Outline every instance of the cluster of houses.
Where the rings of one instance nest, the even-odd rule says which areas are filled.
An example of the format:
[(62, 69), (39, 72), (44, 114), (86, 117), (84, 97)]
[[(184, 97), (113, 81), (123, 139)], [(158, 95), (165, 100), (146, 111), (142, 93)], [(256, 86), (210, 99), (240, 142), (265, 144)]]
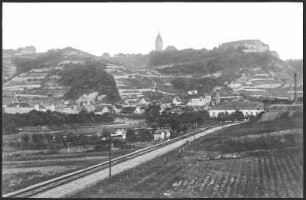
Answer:
[[(10, 103), (3, 104), (3, 108), (4, 112), (13, 114), (16, 113), (26, 113), (32, 110), (42, 111), (44, 112), (48, 110), (71, 114), (76, 114), (83, 110), (89, 112), (93, 112), (97, 115), (102, 115), (107, 113), (123, 115), (142, 115), (148, 106), (152, 103), (149, 99), (143, 98), (132, 103), (130, 102), (124, 102), (120, 104), (107, 104), (102, 102), (88, 101), (80, 101), (76, 102), (61, 100), (56, 100), (47, 96), (34, 96), (30, 98), (28, 94), (26, 99), (24, 95), (15, 95), (15, 96)], [(187, 96), (177, 96), (165, 98), (153, 102), (160, 105), (161, 108), (160, 113), (166, 110), (173, 113), (182, 113), (187, 111), (208, 110), (211, 117), (215, 117), (221, 112), (228, 112), (229, 114), (238, 110), (242, 111), (245, 116), (252, 115), (256, 115), (263, 111), (263, 107), (256, 103), (241, 101), (241, 97), (230, 93), (223, 90), (221, 94), (220, 93), (221, 87), (215, 87), (212, 92), (213, 96), (209, 94), (198, 94), (197, 90), (193, 90), (189, 91)]]
[[(161, 141), (170, 139), (171, 133), (169, 129), (161, 128), (158, 129), (153, 132), (152, 131), (149, 127), (149, 132), (145, 133), (148, 134), (152, 134), (153, 136), (153, 140), (156, 141)], [(127, 130), (125, 129), (118, 129), (111, 133), (111, 137), (114, 139), (121, 140), (126, 140), (127, 138)], [(135, 134), (138, 134), (140, 133), (137, 133), (137, 129), (135, 129)], [(103, 138), (102, 140), (107, 140), (107, 138)]]
[(17, 113), (27, 113), (33, 110), (41, 111), (46, 112), (47, 110), (60, 112), (70, 114), (75, 114), (79, 113), (79, 111), (75, 105), (71, 105), (68, 101), (59, 100), (55, 100), (44, 96), (33, 95), (33, 97), (29, 96), (25, 97), (21, 96), (14, 96), (13, 98), (7, 99), (6, 98), (2, 105), (4, 113), (14, 114)]

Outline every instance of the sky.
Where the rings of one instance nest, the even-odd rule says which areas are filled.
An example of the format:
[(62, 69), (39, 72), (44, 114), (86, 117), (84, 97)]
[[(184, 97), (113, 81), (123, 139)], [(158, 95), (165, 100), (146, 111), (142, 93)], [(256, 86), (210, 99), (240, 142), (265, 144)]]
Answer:
[(138, 53), (147, 54), (155, 48), (155, 39), (159, 30), (164, 43), (164, 48), (170, 45), (174, 46), (178, 49), (192, 48), (197, 49), (211, 49), (225, 42), (246, 39), (258, 39), (269, 45), (270, 49), (277, 52), (282, 59), (303, 59), (303, 3), (297, 3), (3, 3), (2, 25), (4, 49), (14, 49), (31, 45), (35, 46), (38, 52), (44, 52), (50, 49), (63, 48), (69, 46), (99, 56), (106, 52), (112, 55), (120, 53)]

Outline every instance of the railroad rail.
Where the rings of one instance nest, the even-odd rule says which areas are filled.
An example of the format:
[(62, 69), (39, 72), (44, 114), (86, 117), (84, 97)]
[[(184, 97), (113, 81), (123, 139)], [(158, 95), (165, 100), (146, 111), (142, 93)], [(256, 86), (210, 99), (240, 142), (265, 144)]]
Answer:
[[(105, 161), (107, 162), (100, 163), (87, 168), (83, 169), (55, 178), (34, 185), (3, 195), (2, 197), (24, 198), (33, 196), (34, 195), (43, 192), (72, 181), (85, 176), (107, 168), (109, 167), (109, 161)], [(178, 141), (194, 135), (200, 132), (216, 127), (221, 124), (211, 125), (207, 127), (196, 130), (186, 134), (155, 145), (134, 151), (134, 152), (120, 156), (111, 160), (111, 164), (112, 166), (142, 155), (152, 151)], [(225, 125), (226, 123), (222, 124)]]

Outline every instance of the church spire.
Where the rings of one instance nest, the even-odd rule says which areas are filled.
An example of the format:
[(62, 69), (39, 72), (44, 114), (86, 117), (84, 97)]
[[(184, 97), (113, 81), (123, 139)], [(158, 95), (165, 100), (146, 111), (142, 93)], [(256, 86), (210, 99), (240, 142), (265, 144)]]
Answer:
[(160, 34), (159, 30), (158, 29), (158, 34), (155, 41), (155, 50), (158, 51), (162, 51), (163, 47), (163, 42), (161, 37)]

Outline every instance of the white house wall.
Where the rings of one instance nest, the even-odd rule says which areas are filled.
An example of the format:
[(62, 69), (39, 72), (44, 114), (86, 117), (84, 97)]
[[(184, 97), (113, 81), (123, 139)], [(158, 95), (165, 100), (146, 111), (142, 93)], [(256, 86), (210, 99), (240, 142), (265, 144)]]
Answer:
[[(209, 112), (209, 116), (212, 117), (217, 117), (219, 113), (223, 113), (228, 112), (228, 114), (234, 113), (237, 110), (210, 110)], [(259, 110), (255, 109), (249, 110), (250, 109), (246, 110), (242, 109), (244, 110), (238, 110), (242, 112), (244, 116), (254, 115), (255, 116), (260, 113), (264, 111), (265, 110)]]

